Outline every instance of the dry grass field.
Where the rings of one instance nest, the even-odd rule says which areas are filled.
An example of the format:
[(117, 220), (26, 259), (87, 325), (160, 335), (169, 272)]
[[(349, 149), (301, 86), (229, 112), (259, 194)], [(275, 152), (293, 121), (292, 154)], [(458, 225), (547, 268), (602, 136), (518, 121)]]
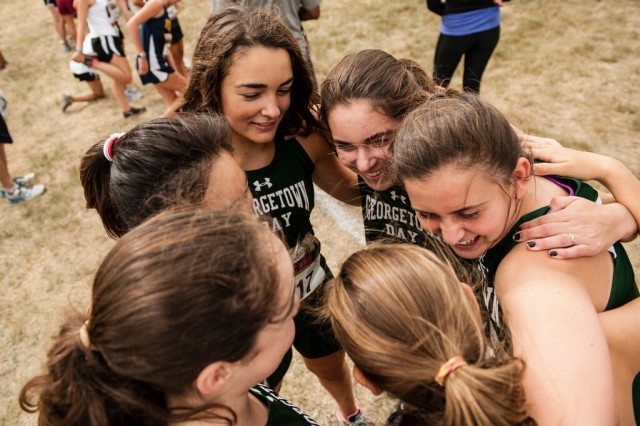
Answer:
[[(165, 107), (152, 87), (143, 87), (144, 98), (135, 104), (147, 105), (147, 114), (124, 121), (109, 90), (109, 78), (104, 78), (108, 98), (86, 106), (75, 103), (65, 115), (60, 111), (61, 94), (86, 92), (86, 86), (73, 78), (66, 66), (71, 54), (64, 52), (54, 36), (50, 15), (40, 0), (13, 2), (1, 0), (0, 48), (10, 65), (0, 73), (0, 86), (9, 102), (8, 125), (16, 143), (7, 147), (10, 169), (15, 175), (34, 170), (49, 190), (41, 199), (19, 205), (0, 203), (0, 425), (36, 424), (36, 416), (20, 413), (16, 399), (23, 382), (41, 370), (47, 349), (67, 309), (86, 309), (92, 276), (105, 252), (114, 244), (105, 234), (95, 212), (86, 210), (78, 175), (79, 160), (88, 147), (113, 132), (130, 128), (135, 122), (159, 115)], [(566, 145), (605, 153), (620, 158), (640, 176), (640, 4), (637, 0), (621, 0), (613, 4), (603, 1), (514, 0), (503, 7), (502, 39), (485, 74), (481, 94), (529, 132), (555, 138)], [(429, 72), (439, 28), (438, 17), (428, 12), (422, 0), (323, 0), (321, 19), (306, 25), (319, 82), (342, 55), (366, 48), (381, 48), (399, 57), (411, 57), (421, 63)], [(333, 202), (323, 201), (314, 212), (314, 222), (331, 266), (335, 269), (344, 256), (360, 246), (357, 208), (340, 211)], [(297, 360), (281, 392), (324, 424), (332, 424), (334, 406), (326, 394)], [(209, 0), (184, 0), (180, 20), (185, 34), (186, 52), (189, 56), (209, 12)], [(379, 425), (392, 402), (384, 398), (373, 398), (360, 386), (355, 390), (367, 415)], [(640, 245), (636, 242), (627, 245), (637, 271), (640, 264)], [(455, 76), (452, 87), (460, 88), (460, 75)], [(133, 50), (127, 39), (131, 62)]]

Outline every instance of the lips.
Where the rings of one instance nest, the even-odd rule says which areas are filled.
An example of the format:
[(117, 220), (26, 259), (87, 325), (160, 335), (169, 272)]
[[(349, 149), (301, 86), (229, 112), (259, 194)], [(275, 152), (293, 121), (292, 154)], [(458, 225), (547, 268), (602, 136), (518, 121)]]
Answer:
[(251, 123), (256, 127), (262, 130), (270, 130), (274, 128), (277, 124), (277, 121), (269, 121), (271, 122), (267, 122), (261, 123), (255, 122)]
[(465, 241), (461, 241), (457, 243), (456, 242), (456, 246), (461, 247), (467, 247), (471, 246), (477, 242), (480, 238), (479, 234), (478, 236), (475, 237), (471, 239)]

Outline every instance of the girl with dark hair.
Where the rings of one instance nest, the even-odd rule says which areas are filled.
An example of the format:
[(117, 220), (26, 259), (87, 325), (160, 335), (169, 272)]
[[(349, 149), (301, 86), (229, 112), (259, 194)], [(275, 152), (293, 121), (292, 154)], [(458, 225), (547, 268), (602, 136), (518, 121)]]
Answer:
[(262, 8), (228, 7), (211, 16), (202, 31), (193, 55), (190, 81), (180, 111), (223, 114), (231, 125), (233, 154), (246, 174), (253, 197), (253, 211), (259, 215), (268, 214), (272, 219), (273, 230), (282, 231), (289, 246), (297, 248), (293, 256), (297, 290), (303, 302), (301, 312), (296, 318), (296, 335), (294, 346), (302, 355), (305, 363), (337, 402), (339, 419), (347, 424), (363, 424), (362, 415), (355, 402), (344, 354), (330, 330), (317, 324), (316, 318), (306, 307), (318, 304), (323, 286), (332, 276), (321, 253), (320, 243), (313, 233), (310, 217), (314, 204), (314, 183), (332, 195), (346, 202), (357, 202), (356, 177), (339, 163), (330, 146), (318, 131), (319, 125), (312, 109), (317, 102), (310, 70), (295, 39), (273, 10)]
[(319, 425), (315, 421), (269, 389), (259, 384), (275, 370), (295, 336), (293, 319), (299, 304), (294, 286), (291, 263), (285, 246), (255, 217), (247, 214), (191, 210), (160, 213), (121, 238), (104, 260), (94, 279), (91, 309), (87, 314), (74, 313), (68, 317), (50, 351), (46, 373), (29, 381), (20, 393), (20, 407), (29, 412), (39, 411), (39, 425), (170, 425), (183, 424), (274, 425)]
[(96, 209), (108, 234), (116, 239), (148, 218), (167, 208), (187, 205), (221, 209), (233, 208), (237, 206), (244, 210), (249, 210), (250, 198), (243, 172), (231, 155), (230, 151), (228, 122), (222, 117), (209, 114), (188, 114), (173, 118), (158, 118), (137, 125), (126, 133), (113, 135), (105, 141), (96, 144), (88, 150), (80, 164), (80, 177), (88, 207)]
[[(553, 260), (554, 254), (536, 253), (517, 243), (519, 227), (523, 222), (545, 215), (552, 197), (571, 195), (596, 201), (599, 193), (582, 181), (554, 176), (544, 178), (533, 176), (531, 162), (524, 153), (518, 137), (502, 114), (472, 94), (433, 96), (409, 114), (398, 131), (394, 147), (393, 170), (407, 191), (416, 214), (425, 229), (439, 236), (462, 258), (479, 260), (485, 278), (481, 290), (484, 306), (488, 309), (487, 330), (489, 336), (506, 344), (527, 366), (523, 379), (529, 414), (541, 424), (607, 424), (632, 418), (631, 383), (640, 369), (635, 358), (624, 359), (625, 371), (612, 372), (612, 360), (629, 353), (624, 347), (609, 350), (598, 314), (623, 306), (639, 296), (630, 261), (620, 243), (594, 256), (557, 262)], [(581, 236), (570, 232), (565, 235), (574, 244), (579, 244)], [(637, 329), (629, 333), (627, 344), (633, 344), (637, 339)], [(614, 383), (626, 383), (622, 390), (614, 396)], [(623, 320), (616, 323), (621, 330), (629, 330), (628, 324)]]

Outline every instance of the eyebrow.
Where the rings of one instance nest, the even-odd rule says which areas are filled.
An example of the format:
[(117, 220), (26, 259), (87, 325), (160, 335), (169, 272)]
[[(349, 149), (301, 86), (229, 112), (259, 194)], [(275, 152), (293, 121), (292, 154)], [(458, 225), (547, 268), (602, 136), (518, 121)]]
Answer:
[(366, 144), (381, 138), (384, 137), (392, 135), (397, 131), (393, 129), (389, 129), (384, 131), (376, 133), (365, 138), (363, 142), (358, 144), (359, 143), (355, 143), (334, 139), (333, 142), (335, 143), (351, 145), (358, 145), (362, 144), (366, 145)]
[[(469, 210), (478, 208), (486, 204), (486, 202), (482, 202), (484, 203), (475, 204), (477, 205), (466, 206), (460, 209), (454, 211), (451, 213), (462, 213)], [(433, 212), (429, 212), (424, 210), (417, 209), (412, 205), (411, 207), (415, 212), (433, 214)]]
[[(262, 89), (267, 88), (267, 85), (262, 83), (242, 83), (235, 86), (237, 88), (245, 88), (258, 89)], [(278, 87), (281, 87), (292, 83), (294, 79), (292, 76), (291, 78), (280, 84)]]

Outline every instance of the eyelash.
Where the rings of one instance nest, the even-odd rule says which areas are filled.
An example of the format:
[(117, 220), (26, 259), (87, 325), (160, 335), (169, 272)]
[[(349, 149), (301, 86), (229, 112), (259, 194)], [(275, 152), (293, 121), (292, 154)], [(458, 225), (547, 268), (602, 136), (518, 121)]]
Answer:
[(337, 150), (344, 151), (351, 151), (355, 149), (355, 147), (354, 145), (346, 144), (341, 144), (339, 143), (334, 145)]
[[(247, 100), (254, 100), (260, 97), (261, 93), (250, 93), (246, 94), (242, 94), (241, 96), (245, 98)], [(291, 93), (291, 87), (280, 89), (277, 92), (279, 96), (285, 96)]]
[(474, 212), (470, 213), (460, 213), (460, 216), (464, 219), (473, 219), (477, 217), (478, 217), (479, 212)]
[[(460, 217), (466, 220), (474, 219), (478, 217), (479, 213), (480, 212), (474, 212), (470, 213), (459, 213)], [(424, 219), (429, 220), (436, 217), (433, 215), (429, 213), (421, 212), (417, 212), (418, 216)]]

